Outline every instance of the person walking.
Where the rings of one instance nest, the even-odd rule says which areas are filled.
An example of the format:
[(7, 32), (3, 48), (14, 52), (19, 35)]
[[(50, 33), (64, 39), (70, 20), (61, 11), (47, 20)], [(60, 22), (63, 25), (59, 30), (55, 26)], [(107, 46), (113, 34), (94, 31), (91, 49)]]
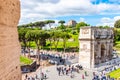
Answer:
[(35, 76), (36, 79), (38, 79), (37, 73)]
[(82, 76), (82, 80), (86, 79), (85, 78), (83, 74)]
[(87, 72), (86, 71), (84, 72), (85, 76), (87, 76)]
[(66, 74), (66, 67), (64, 67), (64, 74)]
[(48, 75), (44, 74), (44, 79), (46, 80), (47, 78), (47, 76)]
[(93, 76), (95, 76), (95, 72), (93, 72)]
[(59, 76), (60, 76), (61, 70), (61, 66), (60, 68), (59, 66), (58, 71)]
[(61, 69), (63, 76), (64, 74), (64, 68), (63, 67), (61, 68), (62, 70)]
[(66, 75), (68, 75), (68, 68), (66, 71)]
[(25, 79), (29, 78), (28, 77), (27, 73), (25, 76)]

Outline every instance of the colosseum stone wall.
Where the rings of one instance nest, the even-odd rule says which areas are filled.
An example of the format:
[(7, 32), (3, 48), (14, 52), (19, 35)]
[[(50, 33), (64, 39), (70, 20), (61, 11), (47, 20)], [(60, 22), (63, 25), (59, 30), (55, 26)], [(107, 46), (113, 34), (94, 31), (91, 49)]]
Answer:
[(20, 53), (20, 47), (19, 43), (18, 38), (17, 26), (20, 18), (20, 1), (18, 0), (0, 0), (0, 80), (21, 80), (20, 64), (18, 63), (20, 63), (19, 59)]

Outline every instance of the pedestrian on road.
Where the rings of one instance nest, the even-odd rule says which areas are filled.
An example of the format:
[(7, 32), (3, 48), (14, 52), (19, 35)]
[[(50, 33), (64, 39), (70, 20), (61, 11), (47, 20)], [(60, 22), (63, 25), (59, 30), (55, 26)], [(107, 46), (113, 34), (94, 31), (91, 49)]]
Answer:
[(25, 76), (25, 79), (29, 78), (28, 77), (27, 73)]
[(93, 72), (93, 76), (95, 76), (95, 72)]
[(85, 70), (84, 74), (85, 72), (85, 76), (87, 76), (87, 72)]
[(44, 79), (46, 80), (47, 78), (47, 76), (48, 75), (44, 74)]
[(58, 75), (60, 76), (61, 71), (61, 67), (59, 67), (58, 70)]
[(68, 68), (66, 71), (66, 75), (68, 75)]
[(85, 78), (83, 74), (82, 76), (82, 80), (86, 79)]
[(36, 79), (38, 79), (37, 73), (36, 76), (35, 75)]
[(62, 73), (64, 76), (64, 68), (62, 66)]
[(42, 80), (44, 77), (44, 73), (42, 71), (41, 76), (42, 74)]

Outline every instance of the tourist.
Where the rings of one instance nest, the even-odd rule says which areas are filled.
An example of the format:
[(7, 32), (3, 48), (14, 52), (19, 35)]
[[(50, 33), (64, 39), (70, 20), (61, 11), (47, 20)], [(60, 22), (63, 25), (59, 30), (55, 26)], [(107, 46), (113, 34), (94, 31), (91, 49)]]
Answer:
[(38, 79), (37, 73), (35, 76), (36, 79)]
[(87, 72), (85, 70), (84, 74), (85, 72), (85, 76), (87, 76)]
[(61, 70), (62, 68), (62, 73), (64, 76), (64, 68), (62, 66)]
[(66, 71), (66, 75), (68, 75), (68, 68)]
[(30, 77), (28, 77), (28, 80), (30, 80)]
[(29, 78), (28, 77), (27, 73), (25, 76), (25, 79)]
[[(66, 67), (64, 67), (64, 72), (67, 72), (66, 71)], [(63, 73), (65, 74), (67, 73)]]
[(95, 72), (93, 72), (93, 76), (95, 76)]
[(44, 77), (44, 73), (42, 71), (41, 76), (42, 74), (42, 80)]
[(61, 70), (61, 66), (60, 68), (59, 66), (58, 71), (59, 76), (60, 76)]
[(71, 74), (74, 70), (74, 66), (72, 66), (71, 70)]
[(84, 80), (85, 79), (84, 75), (82, 75), (82, 79)]
[(47, 79), (47, 75), (45, 74), (44, 73), (44, 78)]

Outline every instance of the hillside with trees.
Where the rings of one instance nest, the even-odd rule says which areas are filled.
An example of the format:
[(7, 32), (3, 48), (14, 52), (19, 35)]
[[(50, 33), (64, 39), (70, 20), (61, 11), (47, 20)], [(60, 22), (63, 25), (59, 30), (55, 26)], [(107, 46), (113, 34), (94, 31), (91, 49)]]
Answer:
[[(53, 20), (48, 20), (44, 21), (40, 21), (36, 22), (23, 25), (19, 25), (18, 28), (19, 36), (19, 40), (23, 49), (25, 50), (26, 49), (30, 50), (30, 48), (33, 48), (38, 50), (38, 52), (42, 49), (49, 50), (53, 50), (66, 52), (71, 51), (79, 51), (79, 43), (78, 39), (80, 27), (84, 27), (89, 26), (91, 25), (84, 22), (77, 23), (76, 26), (72, 27), (65, 25), (64, 26), (65, 22), (66, 21), (62, 20), (58, 21), (58, 24), (61, 24), (55, 27), (56, 28), (51, 28), (51, 26), (56, 22)], [(114, 32), (115, 33), (114, 36), (114, 46), (117, 50), (118, 49), (120, 48), (120, 33), (119, 35), (120, 31), (119, 27), (120, 25), (120, 21), (118, 21), (120, 20), (116, 21), (114, 25), (115, 25)], [(101, 28), (109, 28), (109, 26), (98, 26)], [(48, 25), (50, 29), (46, 29), (46, 25)], [(44, 27), (45, 29), (43, 29)]]

